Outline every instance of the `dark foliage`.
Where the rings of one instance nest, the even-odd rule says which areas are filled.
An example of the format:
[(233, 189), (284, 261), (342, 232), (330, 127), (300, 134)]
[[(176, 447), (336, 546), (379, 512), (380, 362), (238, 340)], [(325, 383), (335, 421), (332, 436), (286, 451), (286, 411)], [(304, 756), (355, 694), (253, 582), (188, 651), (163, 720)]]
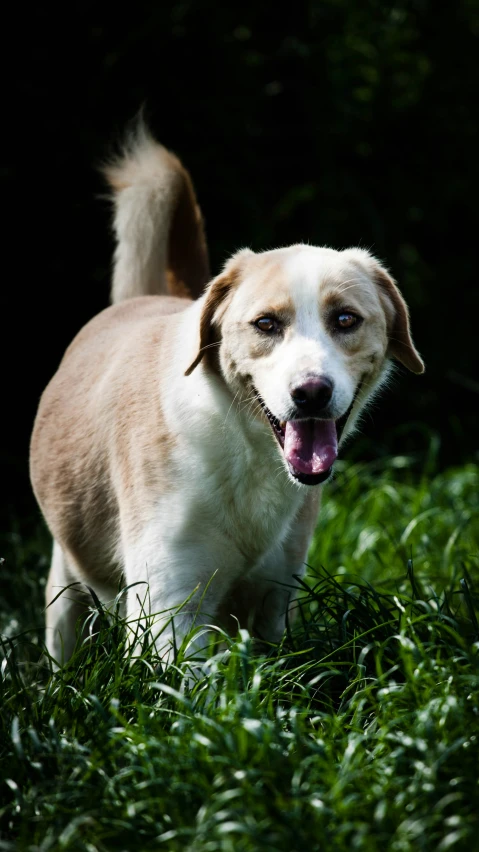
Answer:
[(340, 247), (357, 243), (369, 247), (389, 265), (410, 302), (415, 338), (429, 369), (424, 379), (403, 375), (365, 425), (366, 439), (359, 452), (367, 457), (369, 439), (376, 452), (408, 450), (389, 430), (390, 425), (417, 419), (442, 432), (443, 462), (463, 461), (471, 454), (477, 429), (476, 336), (472, 321), (477, 314), (476, 251), (478, 172), (476, 121), (479, 74), (478, 62), (479, 6), (474, 0), (442, 5), (428, 0), (400, 0), (392, 5), (369, 0), (320, 0), (281, 8), (275, 3), (163, 2), (140, 0), (130, 8), (87, 2), (70, 7), (13, 5), (5, 28), (12, 45), (4, 87), (7, 100), (1, 179), (3, 207), (12, 232), (4, 243), (8, 270), (3, 282), (4, 404), (2, 454), (8, 462), (9, 495), (26, 491), (27, 444), (37, 400), (72, 336), (90, 316), (107, 305), (111, 247), (108, 205), (99, 197), (104, 190), (95, 167), (142, 104), (157, 135), (184, 158), (194, 177), (205, 214), (215, 273), (230, 251), (246, 244), (258, 249), (301, 240)]

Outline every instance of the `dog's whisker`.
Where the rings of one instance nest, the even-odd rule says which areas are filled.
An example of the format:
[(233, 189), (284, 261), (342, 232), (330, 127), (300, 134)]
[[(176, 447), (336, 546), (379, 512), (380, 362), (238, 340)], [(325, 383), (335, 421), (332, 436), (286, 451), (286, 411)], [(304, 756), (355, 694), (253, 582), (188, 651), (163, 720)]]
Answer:
[(242, 411), (249, 405), (253, 404), (257, 398), (255, 397), (250, 397), (252, 398), (246, 400), (242, 400), (240, 404), (239, 402), (238, 405), (241, 405), (240, 411)]
[(216, 347), (221, 345), (221, 341), (217, 341), (219, 342), (215, 342), (208, 344), (205, 345), (198, 350), (198, 354), (202, 353), (206, 350), (211, 348)]
[(337, 283), (337, 287), (340, 287), (347, 284), (354, 283), (359, 284), (360, 282), (356, 276), (348, 279), (346, 279)]
[(251, 421), (256, 413), (259, 413), (260, 409), (261, 408), (254, 408), (253, 404), (249, 403), (242, 408), (241, 413), (242, 414)]
[[(251, 407), (249, 413), (249, 423), (253, 420), (255, 415), (261, 412), (262, 410), (261, 406), (259, 404), (255, 407)], [(248, 412), (247, 415), (245, 416), (248, 416)]]
[(410, 346), (410, 344), (406, 341), (399, 339), (395, 337), (390, 336), (388, 339), (391, 341), (398, 343), (404, 346), (409, 348)]
[(233, 399), (230, 406), (229, 406), (223, 425), (223, 427), (225, 427), (230, 412), (234, 404), (236, 399), (240, 393), (239, 389), (233, 398)]
[(239, 398), (238, 395), (235, 396), (236, 404), (237, 409), (240, 414), (241, 410), (241, 407), (245, 401), (242, 390), (239, 394)]
[(274, 476), (274, 480), (276, 483), (276, 481), (280, 476), (280, 475), (286, 473), (285, 469), (284, 464), (281, 463), (273, 472)]
[(360, 286), (361, 282), (356, 281), (352, 279), (349, 281), (343, 282), (343, 286), (339, 286), (333, 288), (332, 292), (338, 295), (342, 295), (350, 289), (354, 287)]
[[(245, 401), (241, 410), (242, 412), (249, 408), (252, 413), (262, 410), (262, 407), (258, 400), (256, 396), (248, 400)], [(256, 403), (256, 408), (254, 407)]]

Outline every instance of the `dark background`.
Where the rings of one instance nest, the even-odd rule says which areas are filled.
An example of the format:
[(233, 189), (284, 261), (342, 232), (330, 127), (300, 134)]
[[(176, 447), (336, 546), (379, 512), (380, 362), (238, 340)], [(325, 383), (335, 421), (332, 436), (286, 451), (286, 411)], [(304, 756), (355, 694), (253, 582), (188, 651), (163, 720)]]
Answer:
[(460, 463), (474, 457), (479, 424), (477, 364), (479, 305), (477, 277), (479, 168), (477, 122), (479, 86), (479, 2), (336, 0), (280, 5), (267, 2), (149, 2), (131, 4), (81, 3), (64, 8), (12, 5), (3, 26), (7, 61), (3, 79), (3, 152), (0, 176), (4, 226), (2, 300), (2, 498), (19, 512), (32, 505), (27, 476), (28, 442), (38, 399), (73, 335), (92, 315), (107, 305), (112, 247), (110, 213), (97, 167), (142, 104), (155, 134), (182, 157), (193, 176), (206, 221), (214, 274), (231, 252), (245, 244), (259, 250), (301, 240), (341, 248), (355, 243), (370, 249), (388, 264), (410, 305), (414, 339), (428, 366), (424, 378), (399, 372), (394, 386), (365, 420), (363, 436), (349, 452), (366, 456), (391, 452), (425, 452), (430, 429), (441, 437), (440, 465)]

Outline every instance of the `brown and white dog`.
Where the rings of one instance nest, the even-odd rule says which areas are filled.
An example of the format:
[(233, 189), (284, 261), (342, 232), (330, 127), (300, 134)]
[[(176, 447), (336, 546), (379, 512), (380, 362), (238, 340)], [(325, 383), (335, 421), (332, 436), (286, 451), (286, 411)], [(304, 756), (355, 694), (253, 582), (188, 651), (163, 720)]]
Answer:
[[(58, 662), (69, 658), (75, 644), (75, 624), (89, 602), (84, 590), (88, 585), (106, 604), (115, 598), (120, 584), (126, 586), (125, 613), (132, 622), (143, 617), (146, 599), (152, 635), (163, 630), (158, 644), (165, 648), (173, 639), (172, 611), (190, 597), (175, 617), (176, 642), (180, 642), (194, 623), (212, 622), (234, 629), (238, 622), (263, 640), (277, 642), (283, 633), (295, 575), (301, 576), (319, 505), (319, 487), (330, 475), (341, 438), (351, 432), (362, 408), (385, 380), (393, 358), (417, 374), (425, 369), (411, 339), (406, 305), (388, 271), (365, 250), (354, 248), (340, 251), (301, 244), (260, 253), (242, 249), (207, 286), (208, 258), (201, 217), (190, 178), (180, 162), (140, 128), (123, 157), (105, 170), (115, 198), (117, 244), (111, 306), (86, 325), (71, 344), (41, 400), (31, 443), (31, 476), (34, 490), (54, 539), (53, 558), (47, 588), (47, 646)], [(76, 581), (81, 584), (58, 596), (61, 589)]]

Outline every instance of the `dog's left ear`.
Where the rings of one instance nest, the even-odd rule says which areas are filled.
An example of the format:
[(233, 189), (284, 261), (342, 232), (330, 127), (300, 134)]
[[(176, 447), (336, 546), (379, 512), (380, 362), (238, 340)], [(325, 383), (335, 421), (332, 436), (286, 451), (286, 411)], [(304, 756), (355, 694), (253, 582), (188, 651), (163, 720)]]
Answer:
[(217, 343), (216, 334), (217, 327), (221, 318), (221, 308), (226, 306), (228, 297), (240, 280), (242, 268), (242, 260), (248, 255), (255, 254), (248, 249), (243, 249), (234, 255), (227, 263), (222, 273), (209, 284), (206, 291), (206, 296), (200, 320), (198, 351), (193, 361), (185, 372), (185, 376), (189, 376), (201, 361), (208, 348)]
[(387, 317), (389, 344), (389, 354), (415, 374), (422, 374), (425, 369), (424, 363), (413, 343), (410, 329), (408, 308), (395, 282), (384, 268), (377, 261), (374, 265), (373, 276), (380, 292), (381, 301)]

